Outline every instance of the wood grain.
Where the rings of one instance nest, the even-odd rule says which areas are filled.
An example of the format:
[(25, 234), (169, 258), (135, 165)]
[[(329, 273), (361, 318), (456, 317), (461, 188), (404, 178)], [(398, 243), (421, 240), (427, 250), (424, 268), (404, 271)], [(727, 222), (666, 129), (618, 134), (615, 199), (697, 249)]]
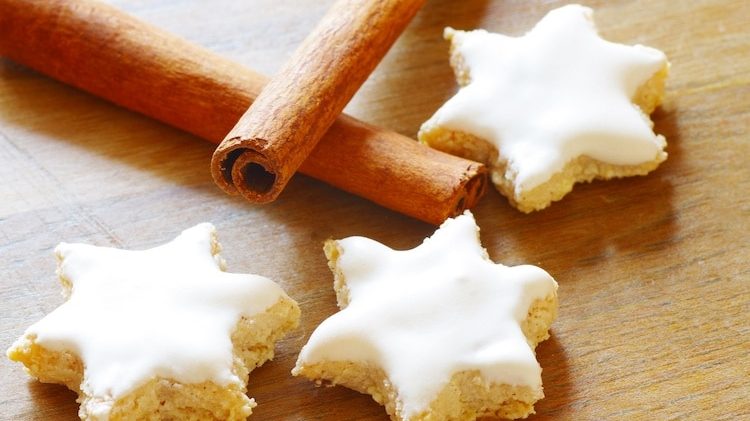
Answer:
[[(538, 403), (536, 419), (747, 419), (750, 415), (750, 198), (750, 28), (746, 25), (750, 4), (744, 0), (585, 2), (594, 7), (601, 32), (612, 41), (647, 44), (664, 50), (673, 64), (665, 106), (655, 113), (656, 130), (668, 138), (669, 159), (650, 176), (577, 186), (571, 194), (545, 211), (523, 216), (491, 191), (475, 210), (490, 257), (507, 264), (534, 263), (548, 270), (560, 283), (561, 310), (551, 338), (538, 348), (547, 398)], [(62, 240), (138, 249), (159, 244), (191, 224), (207, 220), (217, 224), (230, 270), (260, 273), (278, 280), (303, 307), (303, 325), (278, 346), (276, 360), (251, 373), (250, 394), (260, 403), (250, 420), (387, 420), (384, 411), (368, 397), (342, 388), (319, 388), (289, 375), (298, 351), (316, 325), (336, 310), (331, 278), (322, 253), (322, 240), (364, 234), (397, 248), (415, 247), (433, 228), (302, 176), (295, 179), (277, 203), (257, 208), (217, 191), (206, 168), (213, 148), (205, 142), (119, 108), (5, 61), (0, 68), (0, 266), (4, 269), (0, 300), (0, 342), (5, 348), (29, 325), (63, 302), (54, 275), (53, 247)], [(522, 34), (559, 1), (429, 1), (347, 109), (352, 115), (410, 136), (455, 89), (440, 31), (446, 25)], [(272, 74), (312, 28), (330, 3), (287, 0), (228, 1), (120, 0), (113, 3), (138, 16), (265, 73)], [(19, 365), (1, 359), (0, 418), (10, 420), (76, 420), (74, 395), (61, 387), (31, 382)]]

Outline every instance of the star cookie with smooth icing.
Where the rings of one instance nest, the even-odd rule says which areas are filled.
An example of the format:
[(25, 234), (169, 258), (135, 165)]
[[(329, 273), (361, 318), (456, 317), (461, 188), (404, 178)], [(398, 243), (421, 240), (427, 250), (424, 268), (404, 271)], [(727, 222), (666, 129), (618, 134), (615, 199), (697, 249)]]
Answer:
[(384, 406), (393, 420), (464, 420), (483, 416), (524, 417), (533, 412), (533, 403), (543, 397), (540, 366), (535, 357), (535, 346), (549, 336), (548, 330), (557, 312), (557, 284), (549, 274), (538, 267), (526, 265), (511, 267), (493, 263), (478, 240), (478, 228), (469, 211), (457, 218), (447, 220), (433, 235), (413, 250), (397, 251), (367, 238), (353, 237), (325, 243), (325, 252), (335, 279), (334, 286), (340, 310), (317, 327), (302, 350), (293, 373), (316, 381), (343, 385), (371, 396)]
[(79, 394), (80, 418), (91, 420), (132, 420), (155, 419), (204, 420), (245, 420), (256, 403), (245, 395), (248, 373), (274, 356), (274, 342), (298, 325), (299, 307), (277, 284), (262, 276), (226, 273), (214, 227), (206, 222), (184, 231), (170, 243), (143, 251), (133, 251), (79, 244), (61, 243), (56, 249), (59, 277), (67, 301), (28, 329), (8, 350), (8, 357), (25, 365), (29, 373), (43, 382), (63, 384)]
[(492, 180), (500, 192), (519, 210), (529, 212), (545, 208), (568, 193), (576, 182), (646, 174), (666, 159), (666, 140), (653, 132), (653, 124), (648, 116), (662, 100), (669, 63), (661, 51), (640, 45), (628, 46), (601, 39), (592, 20), (593, 10), (579, 5), (569, 5), (549, 12), (526, 36), (514, 37), (477, 30), (466, 32), (447, 28), (444, 35), (451, 43), (451, 63), (460, 87), (458, 93), (444, 104), (420, 129), (419, 140), (437, 149), (486, 163), (491, 168)]

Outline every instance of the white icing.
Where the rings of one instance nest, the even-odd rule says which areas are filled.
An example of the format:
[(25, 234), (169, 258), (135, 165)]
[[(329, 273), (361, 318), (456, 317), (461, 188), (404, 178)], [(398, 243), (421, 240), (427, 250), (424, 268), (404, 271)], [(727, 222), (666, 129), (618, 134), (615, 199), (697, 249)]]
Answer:
[(551, 11), (524, 37), (511, 37), (479, 30), (453, 33), (453, 43), (468, 69), (471, 81), (437, 111), (429, 123), (478, 136), (493, 143), (499, 150), (499, 159), (508, 161), (511, 172), (516, 173), (516, 193), (529, 190), (547, 181), (569, 161), (583, 154), (614, 165), (635, 165), (654, 160), (666, 145), (664, 138), (653, 133), (651, 120), (631, 101), (639, 87), (668, 63), (662, 51), (640, 45), (628, 46), (614, 43), (601, 39), (592, 20), (592, 9), (577, 5), (569, 5)]
[(79, 356), (84, 364), (84, 391), (99, 401), (91, 415), (105, 420), (111, 406), (111, 402), (157, 376), (185, 383), (212, 381), (220, 385), (240, 382), (231, 370), (233, 360), (231, 334), (242, 315), (250, 317), (264, 311), (284, 295), (282, 289), (269, 279), (254, 275), (223, 273), (223, 260), (211, 253), (211, 240), (215, 230), (211, 224), (205, 223), (186, 230), (170, 243), (144, 251), (131, 251), (80, 244), (60, 243), (55, 252), (62, 261), (59, 271), (62, 279), (72, 282), (72, 293), (66, 302), (27, 330), (26, 334), (35, 336), (37, 343), (52, 350), (69, 351)]
[(464, 215), (448, 220), (429, 238), (416, 248), (399, 252), (365, 237), (350, 237), (337, 242), (343, 251), (337, 264), (344, 275), (349, 292), (349, 305), (324, 321), (314, 332), (300, 354), (297, 366), (326, 361), (352, 361), (372, 363), (382, 368), (399, 393), (402, 405), (402, 417), (407, 418), (425, 409), (457, 371), (479, 369), (486, 381), (541, 388), (541, 369), (518, 324), (525, 319), (531, 302), (555, 293), (557, 285), (551, 276), (538, 267), (527, 265), (509, 267), (493, 263), (479, 242), (478, 229), (472, 214), (467, 211)]

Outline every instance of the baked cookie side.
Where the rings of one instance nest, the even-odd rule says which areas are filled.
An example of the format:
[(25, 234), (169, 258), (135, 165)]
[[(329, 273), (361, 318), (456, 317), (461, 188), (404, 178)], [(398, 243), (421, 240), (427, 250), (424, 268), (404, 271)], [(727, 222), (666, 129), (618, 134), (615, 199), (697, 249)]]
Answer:
[(662, 52), (648, 47), (616, 44), (601, 39), (595, 29), (592, 10), (575, 4), (551, 11), (532, 31), (521, 37), (510, 37), (481, 30), (459, 31), (447, 27), (444, 37), (451, 42), (450, 63), (460, 87), (459, 92), (420, 127), (418, 137), (421, 142), (442, 151), (482, 162), (490, 167), (492, 182), (513, 206), (524, 212), (544, 209), (570, 192), (576, 183), (648, 174), (667, 158), (665, 137), (653, 133), (653, 122), (648, 117), (663, 100), (669, 64)]
[[(250, 296), (245, 291), (240, 300), (223, 303), (248, 311), (240, 310), (233, 327), (228, 330), (230, 351), (229, 360), (224, 362), (229, 368), (229, 374), (218, 378), (227, 381), (216, 381), (206, 377), (206, 369), (180, 365), (184, 360), (180, 358), (172, 368), (168, 359), (157, 364), (158, 368), (121, 393), (113, 393), (116, 389), (108, 387), (104, 392), (95, 382), (91, 382), (92, 370), (80, 355), (87, 355), (80, 336), (50, 332), (50, 326), (59, 327), (63, 326), (55, 323), (37, 328), (33, 325), (6, 351), (9, 359), (22, 363), (29, 374), (43, 382), (63, 384), (78, 394), (79, 416), (85, 420), (147, 420), (170, 419), (193, 420), (245, 420), (252, 412), (255, 402), (246, 395), (248, 376), (251, 370), (274, 357), (274, 343), (298, 325), (300, 314), (299, 306), (271, 281), (264, 278), (226, 273), (219, 282), (227, 281), (234, 284), (229, 291), (233, 293), (243, 290), (245, 285), (254, 291)], [(75, 253), (98, 250), (106, 254), (122, 252), (114, 249), (90, 248), (79, 249), (73, 244), (73, 251), (58, 251), (58, 275), (68, 304), (80, 305), (82, 291), (73, 291), (79, 281), (78, 289), (86, 287), (86, 281), (75, 280), (85, 272), (67, 266), (66, 260)], [(180, 238), (188, 238), (191, 247), (198, 247), (200, 253), (210, 253), (202, 258), (219, 273), (223, 273), (225, 263), (218, 254), (221, 249), (212, 226), (202, 225), (186, 231)], [(143, 339), (127, 346), (145, 351), (157, 345), (151, 342), (152, 337), (144, 335)], [(175, 326), (176, 332), (163, 331), (164, 335), (187, 333), (200, 334), (201, 330), (184, 324)], [(50, 346), (38, 341), (37, 330), (47, 335), (55, 334), (56, 340), (47, 340)], [(262, 295), (257, 305), (241, 303), (244, 298), (251, 298), (256, 293)], [(198, 294), (198, 301), (188, 300), (193, 305), (213, 305), (212, 300), (221, 297), (208, 298), (202, 303)], [(171, 253), (176, 250), (163, 249), (152, 256), (154, 261), (161, 261), (162, 251)], [(181, 374), (182, 379), (163, 374), (170, 371)], [(143, 302), (149, 304), (160, 298), (152, 297)], [(192, 307), (193, 311), (202, 312), (211, 310)], [(114, 377), (106, 383), (118, 386)], [(63, 329), (76, 329), (67, 322)], [(166, 289), (168, 293), (179, 293), (178, 290)], [(139, 317), (123, 315), (127, 327), (127, 317)], [(135, 322), (130, 330), (138, 330)], [(134, 334), (123, 330), (122, 335)], [(80, 300), (75, 303), (69, 303), (73, 299)], [(46, 317), (56, 317), (54, 312)], [(187, 382), (185, 378), (198, 380)], [(142, 367), (133, 368), (138, 372)], [(161, 323), (154, 318), (153, 323)]]
[(469, 420), (484, 416), (523, 418), (533, 413), (533, 404), (543, 397), (540, 369), (533, 351), (539, 342), (549, 337), (549, 329), (557, 314), (557, 285), (547, 273), (534, 266), (507, 267), (493, 263), (479, 243), (478, 230), (471, 214), (467, 213), (455, 219), (450, 219), (416, 249), (396, 251), (367, 238), (359, 237), (327, 241), (324, 250), (334, 277), (334, 287), (341, 310), (318, 326), (301, 352), (292, 374), (304, 376), (320, 385), (342, 385), (372, 396), (394, 420)]

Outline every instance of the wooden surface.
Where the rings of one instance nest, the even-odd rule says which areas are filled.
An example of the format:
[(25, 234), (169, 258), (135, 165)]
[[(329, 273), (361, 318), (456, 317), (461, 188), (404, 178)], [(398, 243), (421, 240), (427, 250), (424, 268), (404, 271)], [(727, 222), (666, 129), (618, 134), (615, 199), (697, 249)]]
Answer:
[[(750, 165), (750, 1), (593, 1), (602, 34), (614, 41), (645, 44), (664, 50), (673, 64), (665, 106), (655, 113), (656, 130), (668, 138), (669, 159), (650, 176), (577, 186), (572, 194), (545, 211), (523, 216), (492, 190), (475, 210), (490, 257), (506, 264), (532, 263), (547, 269), (560, 283), (561, 309), (551, 338), (537, 348), (547, 397), (537, 404), (537, 419), (746, 419), (750, 416)], [(277, 359), (250, 374), (250, 393), (259, 403), (251, 420), (386, 420), (385, 412), (368, 397), (342, 388), (319, 388), (289, 375), (299, 349), (319, 321), (336, 311), (332, 282), (321, 248), (324, 239), (363, 234), (400, 249), (417, 245), (433, 228), (302, 176), (296, 177), (278, 202), (259, 208), (223, 194), (213, 185), (208, 169), (212, 145), (35, 74), (8, 61), (0, 62), (0, 265), (3, 270), (0, 293), (0, 344), (5, 349), (29, 325), (51, 311), (63, 301), (54, 273), (53, 247), (61, 240), (142, 249), (163, 243), (188, 226), (206, 220), (217, 225), (230, 271), (260, 273), (279, 281), (303, 308), (303, 325), (277, 347)], [(478, 27), (515, 34), (523, 33), (558, 1), (470, 1), (430, 0), (347, 109), (353, 115), (413, 137), (421, 123), (456, 90), (440, 30), (447, 25), (463, 29)], [(269, 75), (274, 72), (322, 16), (331, 1), (277, 0), (232, 1), (118, 0), (115, 4), (140, 17)], [(1, 359), (0, 418), (10, 420), (75, 420), (75, 395), (62, 387), (29, 381), (20, 365)]]

